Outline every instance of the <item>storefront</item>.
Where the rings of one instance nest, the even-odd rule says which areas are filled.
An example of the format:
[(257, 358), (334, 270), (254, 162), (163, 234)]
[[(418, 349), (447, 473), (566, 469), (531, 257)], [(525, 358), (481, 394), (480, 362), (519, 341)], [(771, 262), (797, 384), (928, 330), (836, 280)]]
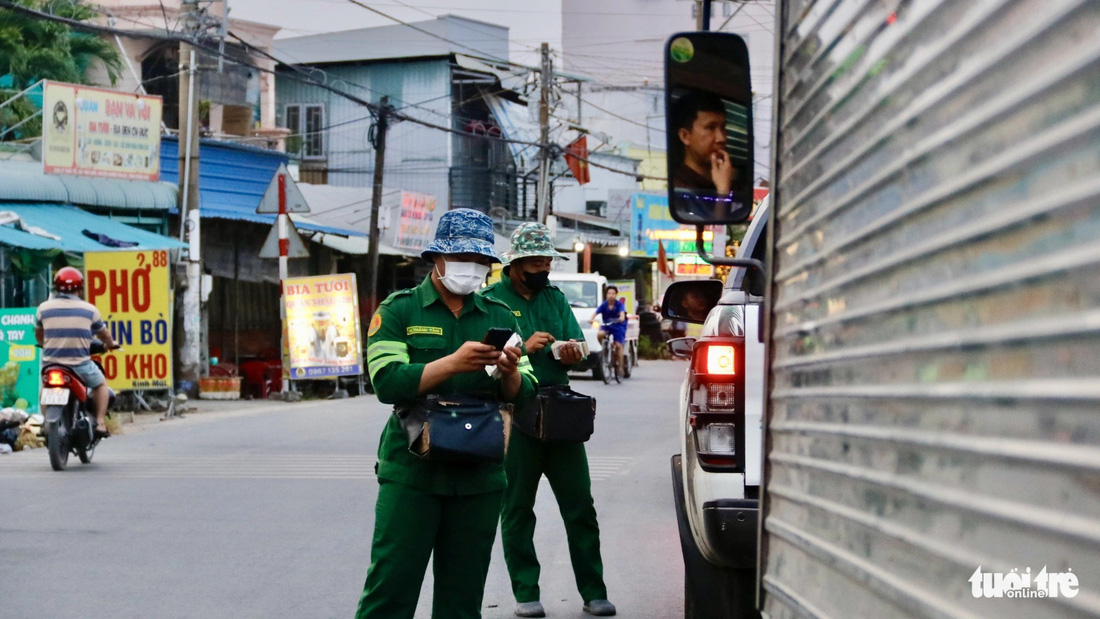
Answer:
[(49, 297), (51, 270), (64, 266), (83, 267), (83, 253), (119, 250), (169, 250), (183, 247), (182, 243), (161, 233), (166, 231), (168, 210), (176, 201), (176, 188), (167, 183), (45, 175), (40, 162), (27, 159), (0, 160), (0, 308), (35, 307)]
[[(232, 364), (235, 369), (250, 361), (278, 363), (281, 333), (279, 277), (277, 255), (262, 257), (261, 253), (276, 222), (276, 215), (256, 212), (277, 171), (290, 160), (285, 153), (214, 140), (201, 140), (199, 175), (202, 259), (209, 286), (204, 308), (204, 353), (223, 364)], [(321, 234), (343, 239), (362, 234), (356, 231), (321, 224), (304, 219), (295, 223), (307, 255), (289, 260), (289, 276), (296, 277), (333, 273), (344, 270), (346, 258), (340, 251), (308, 240), (311, 236)], [(161, 177), (167, 181), (178, 182), (178, 139), (165, 136), (161, 151)]]

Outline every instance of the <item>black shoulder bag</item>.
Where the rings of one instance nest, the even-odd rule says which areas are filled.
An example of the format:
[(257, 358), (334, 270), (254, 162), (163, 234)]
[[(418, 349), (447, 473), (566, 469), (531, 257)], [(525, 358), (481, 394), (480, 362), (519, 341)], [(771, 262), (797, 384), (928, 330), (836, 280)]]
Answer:
[(544, 441), (587, 442), (594, 431), (594, 420), (596, 409), (596, 398), (574, 391), (565, 385), (539, 387), (537, 396), (532, 403), (516, 415), (515, 424), (525, 434)]
[(394, 412), (407, 436), (410, 452), (424, 459), (458, 462), (502, 462), (506, 453), (511, 430), (513, 405), (466, 395), (433, 395), (420, 398), (408, 405), (397, 405)]

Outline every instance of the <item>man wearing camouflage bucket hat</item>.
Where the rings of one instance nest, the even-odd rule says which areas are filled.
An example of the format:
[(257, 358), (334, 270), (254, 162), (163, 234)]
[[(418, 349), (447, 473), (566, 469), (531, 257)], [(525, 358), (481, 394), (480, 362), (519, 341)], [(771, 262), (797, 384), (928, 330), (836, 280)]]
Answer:
[[(481, 287), (492, 263), (500, 261), (494, 248), (492, 222), (485, 214), (469, 209), (455, 209), (440, 216), (435, 238), (421, 256), (433, 264), (432, 272), (418, 287), (393, 293), (380, 306), (369, 324), (367, 351), (369, 374), (379, 401), (404, 406), (431, 394), (472, 396), (522, 407), (534, 396), (536, 381), (522, 345), (504, 347), (502, 351), (481, 342), (491, 327), (503, 327), (519, 333), (517, 321), (506, 304), (473, 293)], [(396, 414), (390, 416), (381, 435), (376, 471), (379, 482), (371, 560), (357, 614), (358, 619), (411, 619), (415, 612), (428, 560), (432, 557), (434, 578), (433, 618), (478, 618), (506, 481), (503, 464), (490, 462), (456, 462), (421, 458), (409, 451), (409, 442)], [(496, 364), (499, 378), (484, 369)]]
[[(616, 608), (607, 598), (600, 548), (598, 522), (593, 500), (587, 458), (583, 442), (545, 441), (514, 430), (505, 463), (508, 480), (501, 517), (503, 548), (517, 604), (515, 614), (522, 617), (543, 617), (546, 613), (540, 601), (539, 577), (540, 569), (533, 542), (535, 523), (534, 505), (541, 476), (546, 476), (556, 497), (565, 525), (572, 566), (585, 612), (600, 616), (615, 615)], [(500, 281), (484, 291), (482, 295), (505, 302), (517, 317), (540, 389), (569, 384), (568, 368), (583, 359), (581, 348), (576, 344), (563, 345), (556, 360), (550, 346), (555, 342), (584, 342), (584, 336), (565, 295), (548, 281), (553, 259), (569, 259), (555, 249), (550, 230), (542, 223), (524, 223), (513, 232), (510, 250), (502, 257), (507, 264)]]

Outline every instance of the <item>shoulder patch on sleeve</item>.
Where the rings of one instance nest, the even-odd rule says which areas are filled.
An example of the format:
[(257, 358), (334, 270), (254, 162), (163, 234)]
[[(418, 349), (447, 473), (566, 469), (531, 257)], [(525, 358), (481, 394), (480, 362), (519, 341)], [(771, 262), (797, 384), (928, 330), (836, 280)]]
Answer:
[(380, 328), (381, 327), (383, 318), (380, 312), (376, 312), (372, 318), (369, 325), (368, 334), (367, 332), (368, 337), (375, 335)]
[(489, 295), (482, 295), (485, 301), (492, 304), (497, 305), (505, 309), (510, 313), (512, 313), (511, 307), (507, 305), (507, 303)]
[(409, 296), (413, 294), (415, 289), (410, 288), (397, 291), (390, 294), (379, 306), (388, 305), (395, 300), (404, 297)]

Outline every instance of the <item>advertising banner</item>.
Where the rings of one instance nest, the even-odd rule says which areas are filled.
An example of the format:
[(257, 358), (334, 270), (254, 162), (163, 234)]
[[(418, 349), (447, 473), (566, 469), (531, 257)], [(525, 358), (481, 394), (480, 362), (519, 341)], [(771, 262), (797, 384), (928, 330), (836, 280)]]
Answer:
[(634, 280), (614, 280), (607, 283), (615, 286), (618, 290), (618, 299), (624, 303), (628, 315), (633, 315), (637, 313), (635, 285)]
[[(631, 256), (657, 258), (661, 242), (668, 258), (673, 258), (682, 254), (696, 254), (696, 231), (694, 227), (681, 224), (673, 220), (669, 211), (667, 194), (634, 193), (631, 211)], [(713, 253), (714, 228), (709, 228), (704, 231), (704, 247), (708, 253)]]
[(435, 230), (434, 219), (435, 221), (436, 199), (432, 195), (413, 192), (403, 191), (399, 223), (395, 243), (396, 248), (416, 251), (420, 251), (427, 247), (434, 238)]
[(98, 308), (114, 339), (124, 349), (103, 356), (102, 360), (108, 384), (114, 391), (156, 389), (166, 389), (172, 387), (173, 361), (170, 276), (168, 251), (148, 251), (90, 252), (84, 253), (87, 301)]
[(714, 267), (697, 255), (684, 255), (675, 259), (675, 270), (674, 272), (677, 277), (702, 277), (709, 278), (714, 276)]
[(284, 295), (287, 339), (290, 359), (290, 378), (297, 380), (362, 374), (363, 368), (357, 289), (355, 274), (336, 274), (310, 277), (289, 278), (284, 281)]
[(43, 163), (44, 173), (155, 181), (159, 178), (159, 156), (162, 108), (161, 97), (130, 94), (101, 89), (47, 81), (44, 86), (43, 119)]
[(0, 309), (0, 364), (0, 408), (15, 407), (34, 414), (39, 411), (38, 403), (40, 383), (39, 349), (35, 345), (34, 327), (36, 316), (36, 308)]

